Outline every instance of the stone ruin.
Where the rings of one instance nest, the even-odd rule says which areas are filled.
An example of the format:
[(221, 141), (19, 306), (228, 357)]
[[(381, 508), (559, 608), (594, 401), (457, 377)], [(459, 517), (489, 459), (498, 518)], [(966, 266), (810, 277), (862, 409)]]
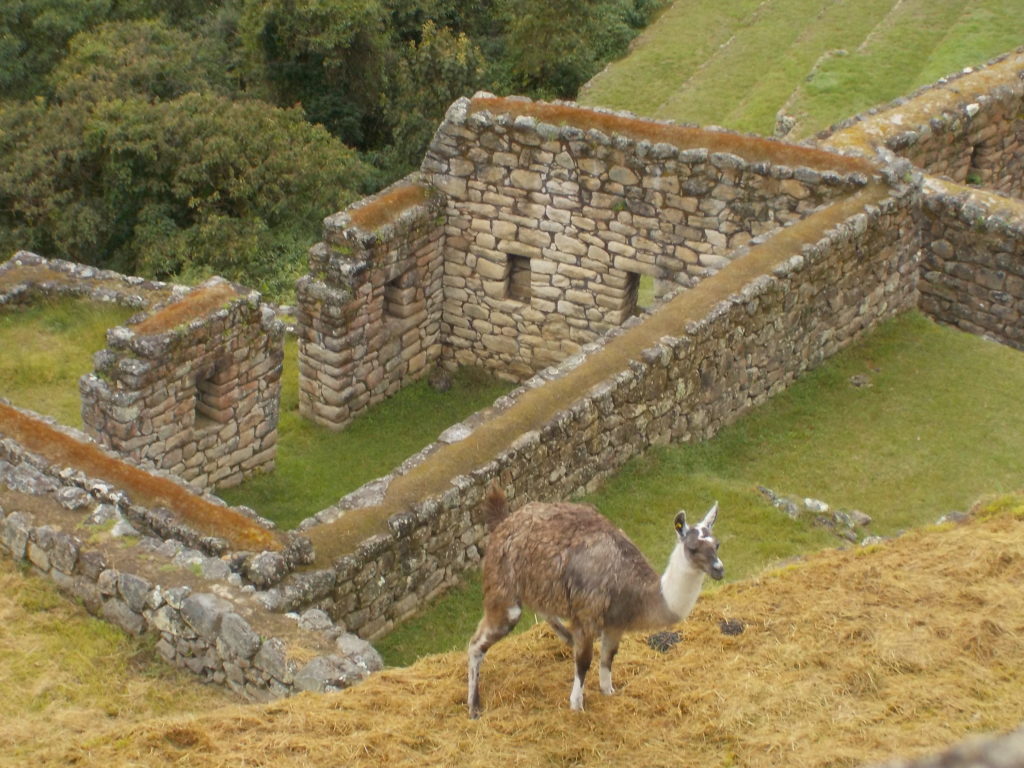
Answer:
[(261, 304), (259, 293), (240, 289), (216, 277), (138, 323), (112, 329), (107, 336), (107, 348), (95, 355), (95, 372), (81, 378), (82, 416), (88, 434), (122, 455), (169, 472), (203, 488), (231, 487), (251, 475), (274, 470), (283, 354), (284, 325), (271, 308)]
[[(706, 439), (886, 318), (915, 306), (938, 320), (1024, 350), (1024, 206), (1019, 199), (1024, 181), (1024, 51), (1015, 52), (842, 123), (806, 145), (640, 119), (633, 115), (482, 94), (452, 104), (418, 173), (328, 219), (296, 291), (301, 413), (328, 428), (341, 429), (366, 408), (432, 371), (478, 364), (520, 387), (445, 433), (390, 474), (310, 515), (297, 532), (282, 534), (249, 510), (232, 510), (202, 492), (272, 465), (280, 365), (280, 325), (254, 295), (215, 283), (195, 291), (216, 294), (211, 307), (153, 327), (146, 318), (110, 332), (95, 373), (82, 381), (86, 421), (98, 442), (117, 450), (86, 471), (30, 442), (33, 432), (49, 430), (88, 444), (82, 435), (51, 425), (12, 430), (27, 414), (0, 421), (0, 476), (9, 490), (55, 500), (55, 510), (32, 512), (21, 495), (0, 514), (0, 543), (100, 612), (134, 631), (159, 631), (166, 658), (252, 696), (342, 687), (375, 666), (363, 641), (387, 633), (479, 563), (484, 529), (476, 507), (488, 482), (499, 479), (515, 502), (571, 495), (590, 488), (651, 444)], [(207, 610), (183, 614), (180, 586), (152, 571), (141, 586), (77, 539), (74, 511), (110, 506), (138, 531), (156, 558), (195, 558), (209, 583), (188, 586)], [(102, 277), (104, 285), (138, 281), (21, 255), (0, 270), (0, 295), (16, 298), (34, 290), (68, 290)], [(230, 614), (254, 624), (293, 613), (322, 639), (315, 667), (299, 666), (278, 644), (261, 656), (248, 634)], [(170, 490), (130, 489), (126, 466), (170, 484), (189, 497), (169, 505)], [(165, 293), (148, 305), (190, 305), (187, 289), (155, 286)], [(251, 525), (273, 534), (255, 546), (236, 538)], [(640, 302), (639, 285), (653, 280), (655, 301)], [(49, 280), (47, 269), (76, 279)]]

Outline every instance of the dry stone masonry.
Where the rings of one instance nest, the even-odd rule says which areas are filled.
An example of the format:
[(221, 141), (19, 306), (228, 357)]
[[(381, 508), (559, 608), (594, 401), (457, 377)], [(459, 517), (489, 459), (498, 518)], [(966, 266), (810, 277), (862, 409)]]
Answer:
[[(494, 421), (511, 421), (506, 447), (452, 480), (446, 491), (395, 511), (386, 521), (387, 529), (334, 561), (334, 587), (321, 592), (314, 603), (351, 631), (372, 639), (413, 613), (480, 560), (484, 529), (477, 506), (490, 480), (498, 479), (517, 503), (544, 498), (563, 498), (587, 489), (651, 445), (705, 439), (843, 347), (881, 319), (913, 306), (917, 258), (913, 187), (874, 192), (838, 211), (824, 210), (807, 219), (812, 241), (790, 250), (770, 237), (755, 243), (743, 258), (764, 260), (766, 270), (743, 275), (737, 263), (704, 281), (715, 299), (706, 309), (698, 292), (680, 292), (643, 321), (638, 317), (558, 366), (548, 368), (496, 403), (494, 412), (449, 429), (440, 441), (409, 461), (392, 476), (349, 496), (301, 526), (314, 540), (362, 509), (387, 505), (388, 488), (407, 473), (448, 472), (446, 451), (455, 445), (472, 454), (472, 442)], [(535, 421), (530, 416), (545, 407), (551, 415)], [(543, 402), (554, 391), (565, 393), (551, 402)], [(605, 368), (601, 356), (613, 358)]]
[(354, 416), (422, 376), (441, 356), (442, 254), (441, 197), (420, 185), (406, 179), (371, 198), (325, 220), (324, 240), (310, 251), (310, 272), (297, 283), (297, 310), (300, 364), (300, 411), (304, 416), (333, 429), (343, 428)]
[(1024, 351), (1024, 201), (1006, 198), (932, 179), (926, 185), (922, 208), (922, 243), (925, 258), (922, 266), (919, 303), (922, 309), (938, 320), (978, 335), (983, 335)]
[[(171, 663), (189, 670), (204, 680), (226, 686), (249, 700), (263, 700), (304, 690), (338, 690), (360, 680), (382, 667), (380, 657), (368, 644), (346, 633), (321, 612), (308, 610), (289, 618), (267, 613), (254, 584), (262, 559), (278, 563), (277, 580), (301, 561), (301, 548), (293, 545), (260, 553), (232, 551), (224, 539), (200, 535), (180, 522), (167, 530), (168, 511), (144, 509), (123, 488), (26, 448), (22, 443), (4, 435), (0, 440), (0, 551), (47, 577), (90, 612), (137, 636), (148, 632), (157, 636), (156, 652)], [(0, 414), (9, 433), (12, 416), (25, 416), (47, 446), (67, 439), (85, 445), (88, 439), (82, 433), (14, 409), (0, 401)]]
[(0, 305), (16, 306), (30, 303), (39, 297), (66, 296), (86, 298), (93, 301), (111, 303), (144, 310), (183, 295), (189, 291), (189, 287), (159, 282), (57, 259), (48, 259), (27, 251), (20, 251), (0, 265)]
[(850, 172), (842, 158), (820, 167), (822, 159), (809, 152), (795, 168), (780, 160), (779, 146), (764, 140), (698, 131), (695, 146), (678, 140), (670, 126), (646, 123), (662, 130), (661, 142), (601, 131), (603, 117), (622, 121), (616, 114), (481, 95), (458, 101), (449, 110), (421, 166), (427, 180), (447, 195), (444, 327), (451, 356), (459, 365), (480, 365), (519, 381), (567, 357), (638, 312), (638, 291), (642, 277), (652, 279), (659, 298), (680, 287), (689, 288), (727, 264), (741, 246), (867, 183), (863, 168)]
[(262, 304), (258, 292), (241, 291), (217, 277), (137, 323), (108, 330), (107, 347), (95, 356), (96, 371), (80, 381), (85, 428), (96, 439), (120, 453), (172, 473), (202, 487), (230, 487), (252, 474), (273, 470), (275, 460), (284, 328), (272, 309)]
[(1008, 197), (1024, 198), (1024, 122), (1021, 118), (1024, 94), (1024, 84), (1019, 76), (1024, 57), (1019, 50), (992, 61), (985, 68), (965, 70), (921, 89), (914, 94), (845, 121), (819, 137), (823, 146), (872, 153), (886, 150), (906, 158), (928, 173), (961, 184), (979, 185)]
[[(98, 485), (73, 466), (38, 457), (0, 418), (0, 542), (7, 551), (68, 587), (80, 579), (86, 604), (131, 631), (160, 631), (164, 656), (251, 696), (341, 687), (375, 667), (374, 654), (354, 636), (376, 638), (416, 612), (480, 561), (484, 527), (477, 507), (488, 483), (497, 479), (515, 502), (566, 497), (590, 488), (650, 445), (706, 439), (886, 318), (916, 305), (941, 321), (1020, 347), (1022, 292), (1021, 214), (1024, 59), (1023, 49), (851, 120), (807, 146), (644, 120), (628, 114), (482, 95), (453, 104), (417, 174), (325, 221), (324, 240), (310, 251), (309, 272), (297, 285), (301, 412), (328, 427), (341, 428), (371, 404), (440, 366), (481, 365), (521, 386), (457, 426), (401, 466), (314, 515), (278, 547), (245, 549), (157, 507), (145, 509), (115, 482)], [(253, 429), (275, 434), (281, 328), (253, 293), (217, 294), (210, 308), (154, 329), (145, 318), (112, 332), (82, 393), (97, 438), (125, 440), (124, 452), (201, 483), (228, 483), (272, 459), (273, 439), (245, 454), (219, 445)], [(112, 531), (134, 528), (147, 543), (135, 563), (97, 566), (84, 543), (41, 503), (78, 505), (92, 517), (113, 506)], [(289, 636), (280, 623), (289, 614), (321, 644), (313, 661), (294, 666), (269, 638)], [(137, 563), (156, 556), (191, 562), (213, 584), (165, 584)], [(39, 284), (67, 285), (71, 270), (24, 262)], [(7, 267), (0, 267), (0, 295), (22, 302), (31, 294), (12, 284)], [(190, 423), (186, 437), (153, 419), (167, 411)], [(642, 307), (640, 285), (653, 280), (656, 300)], [(216, 438), (196, 444), (196, 423)]]

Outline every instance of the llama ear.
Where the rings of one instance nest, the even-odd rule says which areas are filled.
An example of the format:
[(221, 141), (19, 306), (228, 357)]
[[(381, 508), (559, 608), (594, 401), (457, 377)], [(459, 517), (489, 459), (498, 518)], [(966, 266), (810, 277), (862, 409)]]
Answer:
[(685, 511), (680, 510), (675, 517), (674, 526), (680, 538), (684, 537), (688, 529), (686, 522)]
[(716, 520), (718, 511), (718, 502), (715, 501), (702, 522), (702, 525), (710, 529), (714, 524)]

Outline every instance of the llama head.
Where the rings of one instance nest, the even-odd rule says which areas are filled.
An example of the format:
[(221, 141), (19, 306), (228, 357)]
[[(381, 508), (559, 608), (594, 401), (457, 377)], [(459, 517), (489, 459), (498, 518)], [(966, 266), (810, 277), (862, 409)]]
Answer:
[(712, 533), (712, 528), (717, 517), (718, 505), (716, 501), (699, 524), (692, 526), (687, 525), (684, 511), (680, 511), (676, 516), (674, 525), (686, 557), (695, 567), (717, 580), (723, 579), (724, 573), (724, 565), (717, 555), (719, 543)]

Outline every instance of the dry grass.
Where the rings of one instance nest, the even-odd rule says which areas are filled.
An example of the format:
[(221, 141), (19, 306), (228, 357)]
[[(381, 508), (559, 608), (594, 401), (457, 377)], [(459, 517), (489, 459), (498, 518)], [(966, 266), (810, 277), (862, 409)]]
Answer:
[(610, 135), (621, 135), (632, 139), (673, 145), (682, 149), (705, 148), (710, 152), (724, 152), (734, 154), (752, 162), (767, 162), (790, 166), (800, 166), (843, 173), (861, 173), (872, 175), (877, 169), (870, 163), (862, 159), (831, 154), (822, 150), (786, 144), (757, 136), (743, 135), (627, 117), (571, 106), (493, 97), (482, 97), (471, 100), (470, 112), (487, 111), (494, 113), (530, 116), (553, 125), (571, 125), (585, 130), (596, 129)]
[(29, 450), (44, 456), (56, 465), (77, 467), (91, 477), (105, 480), (126, 491), (134, 502), (156, 506), (165, 506), (186, 522), (207, 534), (226, 538), (239, 550), (281, 549), (282, 545), (276, 535), (233, 509), (217, 505), (191, 493), (181, 486), (169, 480), (149, 473), (108, 455), (93, 444), (78, 440), (10, 406), (0, 403), (0, 435), (9, 435)]
[(150, 640), (133, 638), (104, 621), (93, 617), (58, 593), (48, 579), (24, 576), (7, 558), (0, 558), (0, 651), (0, 759), (0, 765), (30, 765), (32, 755), (48, 744), (55, 735), (62, 739), (84, 739), (101, 724), (125, 724), (155, 717), (226, 706), (237, 700), (224, 689), (197, 684), (191, 673), (169, 667), (154, 651)]
[(135, 334), (146, 335), (163, 333), (193, 320), (207, 315), (244, 295), (234, 286), (226, 282), (218, 282), (203, 286), (191, 291), (181, 299), (172, 303), (151, 315), (133, 327)]
[[(663, 656), (634, 636), (624, 643), (615, 668), (619, 692), (609, 699), (596, 693), (596, 671), (588, 682), (588, 712), (578, 715), (567, 710), (572, 665), (567, 652), (549, 631), (540, 627), (496, 645), (483, 671), (484, 718), (474, 722), (465, 718), (465, 654), (430, 656), (410, 668), (390, 670), (341, 695), (303, 695), (268, 705), (228, 707), (194, 717), (170, 717), (111, 727), (90, 736), (57, 734), (35, 757), (35, 765), (311, 766), (364, 765), (484, 765), (843, 766), (932, 751), (972, 733), (1010, 730), (1024, 717), (1024, 522), (1024, 496), (998, 501), (999, 514), (961, 526), (919, 531), (868, 550), (829, 551), (806, 562), (705, 594), (683, 629), (685, 640)], [(731, 637), (718, 630), (722, 619), (741, 620), (747, 629)]]
[(375, 230), (395, 220), (401, 213), (410, 208), (426, 201), (429, 197), (429, 190), (424, 186), (417, 184), (405, 184), (397, 187), (373, 200), (365, 205), (350, 211), (350, 217), (352, 224), (361, 229), (369, 231)]

